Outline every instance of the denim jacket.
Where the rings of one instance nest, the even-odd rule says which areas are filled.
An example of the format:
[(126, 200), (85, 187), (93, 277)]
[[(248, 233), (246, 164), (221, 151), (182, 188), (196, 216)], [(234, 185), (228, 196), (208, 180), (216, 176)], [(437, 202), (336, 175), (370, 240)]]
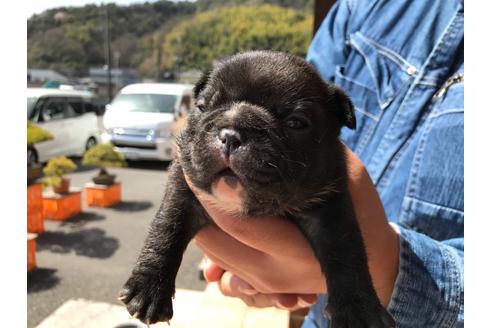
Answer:
[[(357, 130), (342, 130), (342, 139), (363, 161), (380, 194), (388, 219), (396, 225), (400, 235), (400, 254), (399, 271), (389, 308), (399, 327), (462, 327), (464, 323), (464, 181), (463, 177), (464, 83), (463, 26), (464, 14), (463, 1), (455, 0), (399, 0), (389, 1), (347, 0), (337, 2), (332, 8), (312, 41), (307, 57), (325, 79), (336, 83), (350, 95), (356, 110)], [(327, 327), (327, 318), (322, 314), (327, 296), (322, 294), (306, 318), (303, 327)]]

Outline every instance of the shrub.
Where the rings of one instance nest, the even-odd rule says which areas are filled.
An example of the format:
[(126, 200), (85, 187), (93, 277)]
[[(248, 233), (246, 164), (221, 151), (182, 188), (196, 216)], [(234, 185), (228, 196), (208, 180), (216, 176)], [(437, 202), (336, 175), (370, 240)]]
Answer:
[(53, 186), (58, 187), (61, 183), (63, 174), (73, 172), (77, 167), (75, 163), (71, 160), (64, 156), (61, 156), (50, 159), (47, 164), (43, 169), (43, 173), (45, 174), (45, 178), (43, 180), (43, 184), (46, 186)]
[(28, 146), (45, 141), (54, 139), (53, 135), (49, 132), (41, 128), (33, 123), (29, 121), (27, 123), (27, 144)]
[(85, 152), (83, 156), (82, 165), (88, 165), (95, 166), (101, 168), (100, 174), (107, 174), (105, 168), (118, 167), (126, 167), (127, 165), (126, 161), (123, 154), (118, 152), (114, 150), (114, 145), (110, 143), (105, 144), (100, 144), (96, 145)]

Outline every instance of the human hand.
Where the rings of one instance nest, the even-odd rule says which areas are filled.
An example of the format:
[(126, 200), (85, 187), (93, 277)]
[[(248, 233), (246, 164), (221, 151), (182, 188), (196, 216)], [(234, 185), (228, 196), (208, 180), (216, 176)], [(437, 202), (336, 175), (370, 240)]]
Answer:
[[(327, 287), (318, 262), (308, 242), (296, 226), (284, 219), (272, 217), (250, 218), (238, 218), (224, 212), (208, 199), (187, 180), (190, 186), (216, 225), (204, 228), (195, 237), (195, 241), (211, 261), (205, 269), (205, 277), (210, 281), (218, 281), (220, 289), (225, 295), (241, 298), (246, 304), (259, 307), (275, 306), (292, 310), (310, 305), (316, 301), (316, 294), (327, 292)], [(388, 223), (377, 192), (361, 161), (347, 147), (346, 152), (348, 169), (349, 187), (357, 218), (365, 243), (369, 267), (374, 286), (382, 304), (388, 306), (398, 270), (399, 248), (399, 236)], [(226, 184), (218, 185), (222, 197), (220, 202), (239, 202), (239, 191)]]
[(226, 296), (241, 298), (248, 306), (263, 308), (264, 307), (275, 307), (292, 311), (308, 307), (315, 303), (317, 298), (316, 294), (279, 293), (270, 293), (260, 292), (240, 277), (230, 271), (226, 271), (214, 262), (205, 257), (203, 267), (205, 277), (208, 282), (217, 282), (220, 290)]

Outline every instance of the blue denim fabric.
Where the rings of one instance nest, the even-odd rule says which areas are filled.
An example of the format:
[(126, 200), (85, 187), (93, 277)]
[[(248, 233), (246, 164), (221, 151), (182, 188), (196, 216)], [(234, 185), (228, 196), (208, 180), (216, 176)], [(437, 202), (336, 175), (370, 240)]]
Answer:
[[(310, 46), (307, 58), (318, 70), (324, 78), (337, 84), (349, 94), (356, 108), (357, 130), (342, 130), (342, 139), (363, 161), (378, 190), (389, 220), (400, 230), (400, 268), (389, 308), (399, 327), (461, 327), (464, 323), (464, 203), (463, 199), (464, 187), (463, 171), (464, 87), (463, 33), (464, 1), (450, 0), (434, 1), (361, 1), (338, 1), (326, 17)], [(306, 318), (303, 327), (327, 327), (328, 321), (322, 312), (328, 296), (322, 294)]]

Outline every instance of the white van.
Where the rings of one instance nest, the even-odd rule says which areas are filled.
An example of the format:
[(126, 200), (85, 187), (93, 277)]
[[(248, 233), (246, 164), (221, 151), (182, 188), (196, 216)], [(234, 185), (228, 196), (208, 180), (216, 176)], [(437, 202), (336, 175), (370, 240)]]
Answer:
[(33, 148), (28, 149), (27, 159), (28, 163), (45, 162), (55, 156), (81, 156), (89, 148), (100, 142), (100, 133), (98, 125), (98, 119), (96, 115), (98, 109), (94, 102), (95, 99), (91, 93), (86, 91), (53, 89), (47, 88), (27, 88), (27, 118), (37, 125), (53, 134), (55, 139), (35, 144)]
[(175, 118), (183, 111), (189, 110), (193, 86), (185, 84), (159, 83), (139, 83), (129, 85), (123, 88), (110, 104), (106, 105), (106, 111), (103, 118), (104, 131), (101, 137), (103, 143), (110, 142), (116, 146), (117, 150), (123, 153), (128, 160), (154, 160), (169, 161), (173, 159), (173, 145), (174, 141), (171, 130)]

